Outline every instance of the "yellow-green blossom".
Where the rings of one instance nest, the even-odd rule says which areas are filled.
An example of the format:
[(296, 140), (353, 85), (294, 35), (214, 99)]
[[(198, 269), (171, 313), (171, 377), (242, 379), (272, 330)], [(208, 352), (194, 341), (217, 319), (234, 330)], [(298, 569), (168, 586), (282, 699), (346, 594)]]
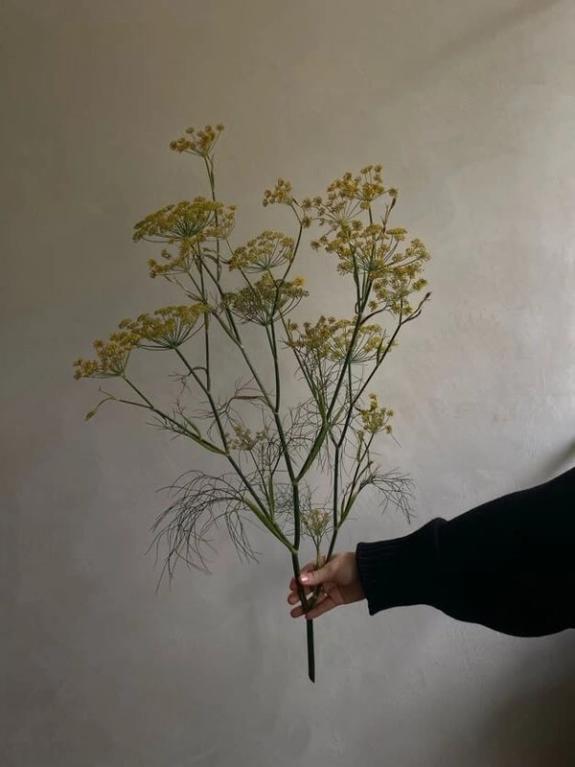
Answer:
[(430, 259), (430, 255), (425, 246), (418, 238), (414, 238), (403, 253), (397, 254), (393, 257), (393, 265), (374, 281), (373, 286), (374, 302), (369, 306), (384, 305), (394, 314), (402, 313), (406, 315), (412, 314), (413, 310), (407, 298), (411, 293), (419, 291), (427, 284), (426, 280), (417, 276), (422, 272), (424, 262)]
[(291, 205), (293, 201), (292, 193), (292, 186), (290, 182), (278, 177), (277, 182), (273, 189), (274, 190), (266, 189), (264, 193), (263, 206), (265, 207), (271, 204), (284, 204)]
[(212, 153), (215, 145), (220, 134), (224, 129), (223, 124), (217, 124), (215, 128), (210, 125), (206, 125), (204, 129), (197, 130), (193, 127), (189, 127), (184, 131), (190, 138), (184, 137), (171, 141), (169, 145), (171, 149), (180, 153), (184, 152), (196, 155), (202, 157), (209, 157)]
[[(332, 361), (343, 361), (348, 353), (355, 324), (354, 320), (321, 316), (315, 323), (304, 322), (301, 330), (296, 322), (289, 321), (287, 325), (289, 336), (287, 345), (304, 352), (308, 357), (320, 361), (326, 359)], [(375, 358), (383, 342), (385, 334), (380, 325), (373, 323), (361, 325), (358, 329), (353, 349), (349, 356), (350, 363), (363, 363)]]
[(142, 348), (151, 350), (176, 348), (189, 338), (199, 317), (208, 310), (207, 306), (201, 304), (161, 307), (152, 314), (141, 314), (135, 320), (125, 319), (118, 324), (120, 330), (112, 333), (108, 341), (96, 340), (93, 344), (98, 358), (94, 360), (77, 359), (74, 363), (76, 380), (83, 377), (100, 378), (116, 377), (124, 375), (130, 352), (135, 348)]
[(280, 232), (269, 230), (265, 230), (255, 238), (248, 241), (246, 245), (235, 249), (232, 256), (228, 261), (229, 270), (240, 269), (250, 272), (264, 271), (279, 265), (286, 265), (294, 259), (294, 240)]
[(119, 324), (120, 328), (129, 330), (137, 340), (138, 347), (148, 349), (173, 349), (184, 343), (192, 334), (196, 325), (198, 318), (209, 310), (207, 305), (198, 303), (189, 305), (166, 306), (155, 310), (152, 315), (145, 313), (138, 316), (136, 320), (124, 319)]
[[(317, 239), (311, 241), (311, 247), (316, 250), (322, 248), (338, 257), (337, 271), (342, 274), (352, 274), (356, 280), (368, 279), (371, 283), (372, 296), (368, 304), (369, 311), (388, 310), (395, 314), (409, 315), (413, 310), (407, 299), (411, 293), (419, 290), (428, 283), (423, 279), (417, 278), (422, 269), (422, 263), (431, 258), (424, 244), (416, 238), (401, 252), (397, 252), (398, 244), (406, 239), (407, 231), (402, 227), (387, 227), (387, 217), (397, 198), (398, 191), (394, 188), (385, 188), (382, 181), (380, 165), (362, 167), (359, 175), (353, 176), (348, 171), (329, 185), (326, 200), (319, 197), (305, 199), (301, 206), (308, 210), (315, 210), (320, 225), (328, 227), (327, 232)], [(384, 219), (379, 223), (371, 222), (366, 225), (356, 214), (370, 207), (372, 202), (383, 194), (392, 198)]]
[(254, 433), (248, 428), (240, 424), (234, 424), (233, 427), (235, 437), (228, 440), (229, 448), (245, 451), (251, 451), (257, 444), (267, 440), (269, 437), (267, 427)]
[(311, 201), (307, 198), (306, 203), (312, 202), (310, 207), (314, 208), (320, 225), (328, 225), (330, 229), (337, 228), (343, 224), (349, 224), (355, 214), (362, 210), (368, 209), (373, 201), (387, 193), (394, 199), (397, 195), (397, 189), (386, 189), (383, 184), (381, 175), (382, 165), (369, 165), (361, 169), (359, 175), (353, 176), (351, 172), (347, 172), (329, 184), (326, 198), (316, 197)]
[(184, 274), (189, 272), (195, 259), (201, 259), (202, 250), (198, 247), (192, 247), (188, 242), (184, 241), (178, 243), (178, 254), (173, 254), (164, 248), (160, 255), (164, 259), (164, 263), (159, 262), (153, 258), (148, 258), (149, 276), (152, 278), (174, 274), (182, 273)]
[(365, 408), (358, 408), (361, 418), (364, 431), (374, 434), (383, 429), (387, 433), (391, 432), (392, 428), (388, 421), (394, 414), (394, 410), (384, 408), (379, 406), (377, 395), (373, 393), (369, 393), (369, 407)]
[(98, 339), (93, 342), (93, 346), (96, 351), (97, 359), (91, 360), (77, 359), (74, 363), (75, 372), (73, 378), (78, 379), (83, 377), (90, 378), (109, 378), (123, 375), (125, 371), (131, 350), (137, 345), (137, 339), (128, 331), (112, 333), (107, 342)]
[(332, 238), (324, 235), (311, 244), (316, 249), (322, 247), (328, 252), (338, 255), (337, 271), (342, 274), (354, 274), (365, 275), (372, 283), (372, 298), (367, 306), (373, 311), (383, 307), (398, 315), (403, 300), (403, 314), (410, 314), (412, 309), (407, 300), (408, 295), (420, 290), (427, 284), (427, 280), (417, 278), (423, 268), (423, 263), (431, 258), (424, 243), (418, 238), (412, 239), (409, 245), (402, 251), (397, 250), (398, 243), (405, 239), (406, 230), (400, 227), (386, 230), (384, 226), (379, 224), (372, 224), (365, 226), (357, 219), (348, 224), (342, 224)]
[(319, 544), (324, 536), (330, 524), (330, 512), (316, 508), (310, 510), (301, 512), (301, 519), (304, 529), (313, 540)]
[(245, 322), (250, 321), (263, 325), (269, 324), (279, 313), (285, 314), (295, 307), (303, 297), (308, 296), (308, 291), (303, 288), (304, 280), (299, 276), (290, 281), (286, 280), (276, 279), (269, 273), (265, 273), (259, 281), (237, 291), (225, 293), (224, 304)]
[(162, 242), (171, 244), (175, 242), (186, 241), (190, 243), (199, 243), (208, 239), (227, 238), (232, 231), (235, 221), (235, 205), (227, 206), (220, 202), (207, 199), (201, 196), (197, 196), (191, 201), (181, 201), (176, 204), (170, 204), (147, 216), (135, 224), (133, 237), (134, 241), (144, 240), (151, 242)]

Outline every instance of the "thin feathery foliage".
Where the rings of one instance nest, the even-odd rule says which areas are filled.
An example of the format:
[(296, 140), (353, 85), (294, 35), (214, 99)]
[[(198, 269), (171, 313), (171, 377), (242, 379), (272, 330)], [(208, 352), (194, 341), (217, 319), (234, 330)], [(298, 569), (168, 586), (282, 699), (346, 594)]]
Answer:
[[(176, 153), (192, 155), (205, 164), (210, 194), (166, 205), (135, 223), (133, 240), (163, 245), (159, 259), (148, 258), (149, 277), (166, 280), (183, 294), (185, 301), (121, 320), (107, 340), (94, 340), (95, 358), (75, 360), (75, 378), (118, 379), (127, 394), (116, 394), (99, 388), (105, 396), (85, 417), (91, 419), (103, 403), (114, 402), (144, 409), (151, 418), (150, 425), (188, 439), (213, 454), (214, 474), (191, 469), (166, 488), (174, 498), (154, 522), (152, 547), (168, 549), (157, 587), (166, 573), (171, 581), (178, 563), (209, 573), (202, 547), (212, 549), (209, 531), (223, 522), (242, 561), (258, 561), (246, 530), (249, 523), (263, 527), (289, 552), (303, 610), (307, 612), (318, 602), (319, 590), (307, 596), (299, 583), (301, 549), (304, 538), (313, 544), (317, 566), (330, 560), (340, 530), (366, 488), (380, 498), (383, 512), (390, 504), (410, 518), (413, 480), (394, 469), (384, 471), (374, 459), (378, 435), (391, 435), (394, 411), (380, 403), (377, 391), (368, 390), (389, 352), (397, 346), (400, 329), (420, 315), (430, 292), (414, 303), (414, 296), (428, 283), (420, 276), (429, 254), (421, 239), (408, 239), (406, 230), (389, 222), (398, 197), (397, 189), (383, 185), (381, 165), (367, 165), (354, 175), (348, 171), (328, 185), (325, 196), (295, 198), (291, 183), (280, 177), (273, 188), (264, 191), (263, 206), (284, 205), (295, 215), (294, 236), (267, 228), (244, 244), (231, 245), (237, 207), (216, 198), (214, 152), (224, 126), (207, 126), (200, 130), (189, 128), (169, 146)], [(307, 230), (313, 227), (321, 231), (308, 244), (335, 265), (335, 272), (349, 284), (349, 316), (323, 316), (299, 324), (293, 314), (309, 297), (303, 276), (293, 273)], [(130, 358), (138, 350), (172, 355), (179, 368), (169, 378), (179, 387), (173, 407), (161, 408), (128, 371)], [(215, 349), (226, 343), (244, 369), (230, 386), (215, 365)], [(291, 364), (291, 375), (306, 394), (296, 405), (287, 403), (285, 366)], [(315, 680), (313, 620), (306, 621), (309, 678)], [(257, 360), (249, 349), (247, 325), (258, 340)]]

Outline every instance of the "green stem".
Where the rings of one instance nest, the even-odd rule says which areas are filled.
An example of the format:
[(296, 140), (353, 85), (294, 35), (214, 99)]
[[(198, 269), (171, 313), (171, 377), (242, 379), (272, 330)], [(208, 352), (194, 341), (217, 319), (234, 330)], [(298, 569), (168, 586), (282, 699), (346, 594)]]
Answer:
[[(204, 158), (211, 188), (212, 200), (216, 203), (215, 186), (215, 176), (213, 166), (213, 161), (206, 157)], [(220, 279), (221, 273), (220, 244), (219, 236), (216, 241), (216, 265), (218, 280)], [(216, 210), (215, 215), (215, 223), (217, 228), (219, 224), (218, 214)]]
[[(209, 313), (205, 313), (203, 318), (204, 336), (205, 358), (206, 387), (209, 392), (211, 389), (210, 364), (209, 330)], [(202, 266), (200, 261), (198, 266), (200, 278), (202, 300), (207, 303), (208, 299), (205, 290), (204, 278)]]
[(183, 433), (195, 442), (211, 452), (223, 455), (225, 455), (225, 451), (222, 450), (217, 446), (197, 435), (192, 433), (181, 424), (167, 414), (155, 407), (151, 401), (124, 375), (122, 378), (147, 404), (146, 406), (162, 418), (171, 423), (177, 427), (178, 432)]
[(311, 682), (315, 683), (315, 661), (314, 638), (314, 633), (313, 620), (306, 619), (307, 654), (308, 660), (308, 676)]
[[(255, 380), (267, 406), (272, 413), (282, 448), (282, 454), (290, 480), (292, 484), (294, 513), (295, 534), (293, 547), (297, 550), (299, 546), (300, 534), (298, 477), (296, 477), (278, 410), (274, 406), (269, 394), (263, 384), (244, 346), (232, 315), (227, 306), (225, 310), (227, 318), (234, 335), (228, 330), (219, 315), (215, 314), (216, 319), (236, 344), (239, 349)], [(219, 282), (206, 265), (206, 271), (214, 283), (222, 299), (224, 296), (223, 291)]]
[[(284, 543), (289, 543), (281, 531), (270, 519), (266, 508), (252, 484), (243, 472), (240, 466), (230, 453), (226, 435), (216, 404), (211, 393), (202, 382), (178, 347), (174, 349), (198, 385), (202, 390), (208, 399), (225, 451), (226, 457), (254, 499), (259, 509), (255, 512), (258, 517), (275, 536)], [(253, 512), (256, 506), (249, 505)]]
[[(308, 676), (311, 681), (315, 683), (315, 659), (314, 644), (313, 621), (305, 618), (306, 626), (307, 648), (308, 670)], [(292, 553), (292, 560), (294, 577), (298, 594), (304, 614), (312, 608), (315, 603), (313, 599), (308, 602), (308, 599), (304, 592), (303, 586), (300, 582), (300, 571), (297, 550)]]

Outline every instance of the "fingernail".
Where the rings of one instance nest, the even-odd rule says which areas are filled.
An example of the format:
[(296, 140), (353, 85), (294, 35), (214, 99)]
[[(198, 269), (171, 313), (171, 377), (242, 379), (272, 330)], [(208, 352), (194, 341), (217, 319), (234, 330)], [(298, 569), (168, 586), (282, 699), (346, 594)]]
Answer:
[(305, 574), (304, 574), (300, 576), (300, 581), (304, 583), (310, 582), (309, 581), (309, 576)]

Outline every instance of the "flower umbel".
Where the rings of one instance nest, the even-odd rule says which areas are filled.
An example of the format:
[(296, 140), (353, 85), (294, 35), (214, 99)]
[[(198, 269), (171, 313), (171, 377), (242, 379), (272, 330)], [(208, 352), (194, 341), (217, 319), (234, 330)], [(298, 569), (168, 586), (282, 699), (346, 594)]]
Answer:
[(423, 268), (423, 263), (429, 259), (430, 255), (422, 241), (417, 238), (412, 239), (409, 246), (398, 252), (398, 244), (405, 239), (406, 230), (401, 227), (386, 229), (385, 225), (371, 224), (365, 227), (361, 221), (354, 220), (350, 223), (342, 223), (332, 238), (324, 234), (310, 244), (317, 250), (322, 247), (329, 253), (335, 253), (338, 258), (337, 270), (340, 274), (363, 275), (370, 280), (373, 295), (368, 304), (371, 311), (382, 308), (399, 315), (401, 308), (404, 315), (409, 314), (412, 310), (407, 300), (409, 294), (421, 290), (428, 282), (422, 278), (416, 279)]
[(330, 525), (330, 515), (329, 511), (317, 508), (313, 508), (308, 511), (302, 512), (302, 523), (305, 530), (314, 543), (317, 549), (318, 549)]
[(280, 265), (288, 265), (294, 258), (294, 239), (279, 232), (266, 230), (255, 238), (248, 241), (246, 245), (235, 249), (232, 256), (228, 261), (229, 270), (242, 269), (247, 272), (265, 271)]
[(171, 244), (175, 242), (182, 241), (197, 243), (210, 239), (227, 238), (232, 231), (235, 221), (235, 205), (227, 206), (220, 202), (207, 199), (201, 196), (196, 196), (193, 201), (182, 201), (176, 204), (170, 204), (153, 213), (136, 223), (133, 241), (145, 240), (151, 242), (162, 242)]
[(190, 138), (184, 137), (171, 141), (169, 145), (171, 149), (180, 153), (184, 152), (196, 155), (202, 157), (209, 157), (213, 152), (216, 143), (220, 134), (224, 129), (223, 124), (217, 124), (215, 128), (210, 125), (206, 125), (204, 129), (197, 130), (193, 127), (189, 127), (184, 131)]
[(235, 436), (229, 440), (229, 444), (230, 448), (242, 451), (251, 451), (259, 443), (267, 440), (269, 436), (268, 431), (266, 428), (259, 430), (254, 433), (248, 428), (241, 424), (236, 423), (233, 426)]
[(358, 408), (361, 418), (364, 431), (374, 434), (383, 429), (387, 433), (391, 433), (392, 428), (388, 421), (394, 415), (394, 411), (380, 406), (378, 402), (378, 396), (374, 393), (369, 393), (369, 408)]
[(166, 306), (155, 310), (152, 315), (146, 313), (138, 316), (136, 320), (124, 319), (119, 323), (119, 327), (127, 329), (134, 337), (139, 348), (150, 349), (174, 349), (181, 345), (193, 334), (198, 318), (209, 310), (208, 306), (204, 304)]
[(199, 304), (194, 305), (168, 306), (157, 309), (151, 314), (140, 314), (136, 320), (124, 319), (119, 324), (120, 331), (113, 332), (107, 342), (96, 340), (93, 344), (97, 354), (97, 360), (87, 360), (79, 359), (74, 362), (75, 378), (105, 378), (122, 376), (125, 372), (130, 352), (135, 348), (154, 350), (161, 349), (175, 349), (187, 340), (192, 334), (199, 317), (208, 310), (207, 306)]
[(321, 316), (316, 323), (304, 322), (301, 330), (297, 323), (289, 321), (288, 326), (290, 333), (290, 339), (286, 342), (288, 346), (302, 351), (310, 361), (314, 359), (318, 362), (322, 360), (329, 360), (333, 362), (342, 361), (347, 357), (350, 364), (364, 363), (375, 358), (385, 339), (385, 331), (376, 323), (364, 324), (359, 327), (356, 336), (354, 347), (348, 352), (355, 324), (353, 320)]
[(334, 180), (327, 188), (327, 196), (325, 200), (320, 196), (305, 201), (308, 206), (314, 208), (320, 225), (328, 225), (330, 229), (336, 229), (343, 224), (349, 224), (357, 212), (368, 209), (373, 201), (385, 194), (389, 195), (394, 199), (398, 191), (392, 188), (386, 189), (383, 184), (381, 175), (382, 165), (369, 165), (361, 169), (360, 174), (354, 177), (350, 172), (344, 173), (341, 177)]
[(275, 279), (270, 273), (265, 273), (258, 281), (235, 292), (227, 292), (224, 297), (224, 304), (228, 308), (245, 322), (252, 322), (262, 325), (266, 325), (272, 322), (278, 314), (284, 315), (295, 307), (309, 292), (303, 288), (304, 281), (302, 277), (296, 277), (292, 280)]
[(87, 378), (109, 378), (122, 376), (125, 371), (130, 353), (137, 343), (137, 339), (129, 331), (113, 332), (107, 342), (98, 339), (93, 342), (93, 346), (96, 351), (97, 359), (91, 360), (77, 359), (74, 363), (75, 372), (74, 379)]
[(291, 205), (293, 201), (292, 193), (292, 186), (290, 182), (278, 177), (277, 183), (272, 190), (266, 189), (264, 193), (263, 206), (266, 207), (271, 204), (282, 204)]

